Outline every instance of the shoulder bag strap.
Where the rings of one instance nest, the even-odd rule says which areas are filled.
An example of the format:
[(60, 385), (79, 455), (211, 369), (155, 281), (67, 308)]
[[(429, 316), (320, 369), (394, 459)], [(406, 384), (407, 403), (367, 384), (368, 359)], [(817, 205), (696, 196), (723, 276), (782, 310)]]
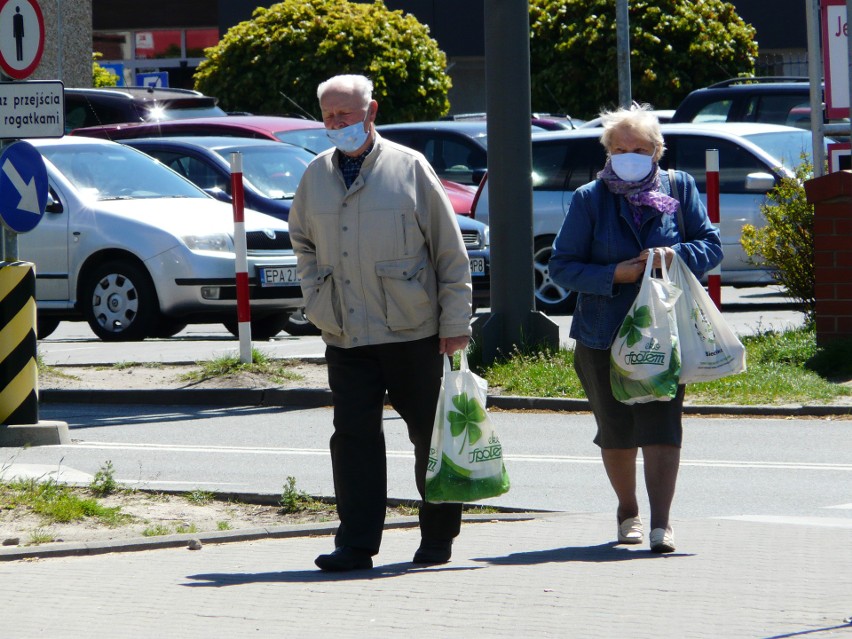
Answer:
[(671, 195), (676, 199), (678, 204), (677, 209), (677, 221), (682, 241), (686, 241), (686, 236), (680, 198), (678, 188), (676, 182), (674, 169), (668, 169), (668, 173), (670, 184)]

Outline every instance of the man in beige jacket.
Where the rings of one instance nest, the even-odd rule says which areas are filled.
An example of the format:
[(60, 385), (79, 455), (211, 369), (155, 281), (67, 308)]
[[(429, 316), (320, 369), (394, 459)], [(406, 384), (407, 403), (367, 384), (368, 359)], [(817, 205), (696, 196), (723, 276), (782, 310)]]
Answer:
[[(297, 259), (307, 318), (322, 331), (334, 408), (334, 430), (330, 444), (339, 522), (334, 551), (315, 558), (321, 570), (336, 571), (371, 568), (381, 542), (387, 498), (386, 457), (382, 420), (385, 394), (405, 422), (414, 447), (416, 485), (423, 498), (431, 435), (443, 370), (443, 357), (466, 348), (470, 337), (471, 283), (468, 258), (451, 204), (435, 172), (420, 153), (381, 138), (374, 128), (379, 103), (372, 99), (372, 83), (364, 76), (342, 74), (318, 85), (318, 97), (327, 133), (335, 148), (319, 155), (309, 166), (300, 182), (289, 216), (290, 232)], [(460, 533), (461, 504), (431, 504), (423, 501), (420, 510), (421, 543), (412, 560), (420, 564), (438, 564), (450, 561), (452, 540)]]

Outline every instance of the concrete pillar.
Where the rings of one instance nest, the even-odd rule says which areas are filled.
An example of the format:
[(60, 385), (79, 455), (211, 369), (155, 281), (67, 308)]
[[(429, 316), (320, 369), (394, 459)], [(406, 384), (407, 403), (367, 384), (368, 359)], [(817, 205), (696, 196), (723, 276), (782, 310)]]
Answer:
[(27, 80), (61, 80), (66, 87), (92, 87), (92, 0), (37, 0), (45, 20), (45, 45), (41, 63)]

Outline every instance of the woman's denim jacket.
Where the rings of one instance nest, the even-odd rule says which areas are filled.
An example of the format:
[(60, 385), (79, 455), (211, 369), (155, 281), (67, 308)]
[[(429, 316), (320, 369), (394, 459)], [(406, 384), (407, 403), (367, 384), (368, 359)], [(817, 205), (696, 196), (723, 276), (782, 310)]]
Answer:
[[(641, 207), (642, 217), (640, 228), (636, 228), (629, 205), (624, 197), (612, 194), (602, 180), (596, 180), (576, 190), (559, 233), (555, 240), (549, 267), (550, 278), (559, 285), (579, 293), (569, 336), (592, 349), (609, 349), (619, 328), (639, 290), (641, 279), (635, 283), (617, 284), (613, 283), (616, 266), (620, 262), (637, 257), (643, 249), (670, 245), (698, 278), (721, 262), (722, 250), (719, 232), (710, 222), (693, 178), (686, 173), (678, 171), (676, 177), (687, 239), (680, 237), (676, 214), (665, 214), (646, 206)], [(667, 171), (660, 171), (662, 191), (671, 193)]]

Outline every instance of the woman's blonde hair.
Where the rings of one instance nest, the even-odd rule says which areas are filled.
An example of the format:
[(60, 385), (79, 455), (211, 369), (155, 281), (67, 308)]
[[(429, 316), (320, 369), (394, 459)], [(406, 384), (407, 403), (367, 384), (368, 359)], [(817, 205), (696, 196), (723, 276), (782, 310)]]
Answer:
[(652, 108), (650, 104), (639, 104), (634, 102), (629, 109), (623, 107), (610, 111), (604, 111), (600, 113), (603, 130), (599, 140), (609, 154), (613, 134), (617, 131), (629, 131), (653, 143), (655, 148), (654, 161), (659, 161), (665, 150), (665, 145), (658, 118), (651, 112)]

